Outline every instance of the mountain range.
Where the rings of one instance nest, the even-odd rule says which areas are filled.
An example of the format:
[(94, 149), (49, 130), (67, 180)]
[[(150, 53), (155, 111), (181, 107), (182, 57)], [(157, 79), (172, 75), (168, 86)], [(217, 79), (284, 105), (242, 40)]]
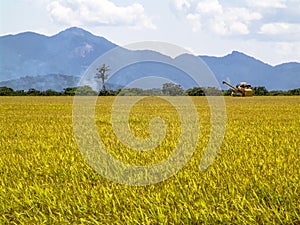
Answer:
[[(8, 35), (0, 37), (0, 86), (7, 86), (17, 90), (33, 88), (41, 90), (51, 89), (59, 91), (67, 87), (77, 86), (80, 78), (94, 61), (100, 56), (118, 46), (103, 37), (96, 36), (89, 32), (77, 27), (72, 27), (61, 32), (53, 36), (47, 36), (31, 32), (27, 32), (14, 35)], [(255, 86), (264, 86), (269, 90), (286, 90), (300, 88), (300, 63), (293, 62), (272, 66), (236, 50), (231, 53), (223, 57), (203, 56), (199, 56), (207, 65), (214, 74), (220, 83), (224, 80), (229, 81), (235, 85), (241, 81), (245, 81)], [(117, 86), (121, 86), (130, 81), (146, 75), (144, 74), (164, 74), (166, 79), (172, 78), (173, 80), (187, 88), (191, 87), (191, 83), (187, 82), (187, 78), (181, 75), (182, 71), (155, 63), (144, 64), (130, 67), (118, 72), (118, 76), (116, 76), (110, 82)], [(123, 49), (124, 56), (129, 57), (135, 57), (148, 55), (165, 60), (170, 60), (169, 57), (150, 51), (135, 51)], [(228, 88), (221, 85), (224, 90)]]

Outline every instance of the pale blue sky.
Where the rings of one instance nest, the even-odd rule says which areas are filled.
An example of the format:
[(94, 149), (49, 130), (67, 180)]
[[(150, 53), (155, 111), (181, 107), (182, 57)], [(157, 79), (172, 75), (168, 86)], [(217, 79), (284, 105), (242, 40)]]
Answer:
[(294, 0), (174, 0), (53, 0), (0, 0), (0, 35), (14, 34), (26, 31), (32, 31), (48, 35), (52, 35), (71, 26), (77, 26), (85, 29), (97, 35), (102, 36), (119, 45), (129, 44), (135, 42), (151, 40), (163, 41), (178, 45), (187, 49), (198, 55), (208, 55), (223, 56), (234, 50), (241, 51), (272, 65), (290, 61), (300, 61), (300, 0)]

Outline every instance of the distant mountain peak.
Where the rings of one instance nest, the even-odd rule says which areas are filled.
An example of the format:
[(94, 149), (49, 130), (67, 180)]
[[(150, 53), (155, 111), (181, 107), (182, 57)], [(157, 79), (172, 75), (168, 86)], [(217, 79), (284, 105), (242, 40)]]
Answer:
[(229, 54), (224, 57), (244, 57), (256, 59), (256, 58), (253, 57), (246, 54), (245, 53), (234, 50)]
[(213, 59), (213, 58), (217, 59), (228, 58), (242, 58), (240, 57), (245, 58), (252, 58), (256, 59), (255, 58), (248, 55), (242, 52), (241, 52), (234, 50), (232, 52), (226, 55), (220, 57), (214, 56), (205, 55), (201, 55), (198, 57), (205, 58), (209, 58)]
[(30, 31), (26, 31), (16, 34), (7, 34), (9, 35), (0, 36), (0, 38), (8, 38), (13, 37), (13, 38), (17, 37), (26, 38), (33, 38), (46, 37), (45, 35), (37, 33)]
[(241, 52), (234, 50), (233, 50), (230, 55), (237, 55), (242, 56), (240, 55), (245, 56), (249, 56)]
[(75, 27), (69, 27), (71, 28), (67, 28), (67, 29), (60, 32), (56, 35), (54, 36), (78, 36), (82, 37), (87, 36), (93, 36), (93, 34), (81, 28)]
[[(57, 74), (67, 74), (75, 76), (79, 76), (83, 74), (90, 65), (100, 56), (118, 46), (103, 37), (95, 35), (83, 29), (76, 27), (70, 27), (53, 36), (46, 36), (31, 32), (24, 32), (19, 34), (0, 37), (0, 51), (3, 56), (0, 61), (0, 86), (8, 85), (8, 83), (2, 83), (5, 81), (11, 81), (10, 85), (19, 84), (18, 89), (24, 89), (25, 85), (23, 77), (27, 75), (34, 77), (38, 75)], [(200, 56), (214, 73), (219, 81), (226, 80), (230, 80), (233, 84), (238, 83), (243, 80), (255, 86), (264, 86), (268, 89), (286, 90), (295, 88), (299, 88), (300, 82), (300, 63), (292, 62), (275, 66), (271, 66), (241, 52), (237, 51), (234, 51), (222, 57), (205, 56)], [(63, 77), (51, 76), (52, 78), (40, 80), (40, 77), (36, 78), (36, 82), (53, 83), (58, 85), (69, 78)], [(123, 49), (129, 57), (133, 56), (146, 54), (146, 51), (134, 52)], [(128, 74), (140, 74), (133, 70), (129, 70)], [(166, 74), (170, 72), (169, 70), (163, 71), (161, 68), (160, 72)], [(33, 84), (33, 80), (27, 79), (29, 85)], [(165, 57), (163, 56), (157, 54), (157, 57)], [(153, 72), (153, 67), (148, 70)], [(143, 73), (147, 73), (147, 71), (142, 71)], [(180, 80), (180, 74), (177, 79)], [(180, 81), (184, 83), (185, 79)], [(55, 79), (59, 80), (56, 83)], [(65, 84), (70, 86), (70, 83)]]
[(233, 60), (244, 61), (251, 62), (249, 61), (261, 63), (267, 66), (272, 66), (260, 60), (255, 58), (255, 57), (245, 54), (245, 53), (234, 50), (231, 53), (223, 57), (224, 58), (230, 59)]
[(77, 27), (69, 27), (71, 28), (67, 28), (64, 32), (72, 32), (74, 34), (84, 34), (89, 33), (89, 32), (81, 28)]

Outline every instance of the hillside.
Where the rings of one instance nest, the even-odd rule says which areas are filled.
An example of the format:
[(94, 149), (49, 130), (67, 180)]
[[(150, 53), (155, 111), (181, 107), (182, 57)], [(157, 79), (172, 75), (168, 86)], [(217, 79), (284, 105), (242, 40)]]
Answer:
[[(73, 27), (63, 31), (55, 35), (50, 37), (31, 32), (27, 32), (14, 35), (8, 35), (0, 37), (0, 49), (1, 53), (0, 68), (0, 86), (9, 86), (15, 89), (19, 89), (36, 88), (60, 90), (68, 85), (74, 86), (77, 81), (79, 76), (82, 76), (91, 63), (104, 53), (116, 47), (117, 45), (102, 37), (96, 36), (80, 28)], [(234, 51), (223, 57), (203, 56), (199, 56), (209, 67), (214, 73), (218, 81), (226, 80), (235, 84), (241, 81), (246, 81), (250, 83), (254, 86), (264, 86), (270, 90), (284, 90), (300, 88), (300, 63), (294, 62), (273, 66), (267, 64), (241, 52)], [(186, 79), (186, 76), (182, 76), (182, 72), (168, 66), (163, 66), (159, 63), (153, 64), (148, 64), (150, 63), (123, 69), (113, 80), (115, 86), (119, 86), (149, 74), (163, 74), (166, 79), (171, 79), (187, 87), (191, 85)], [(149, 55), (168, 60), (166, 57), (154, 52), (144, 51), (135, 52), (123, 49), (125, 57), (133, 57)], [(226, 86), (220, 86), (226, 90)]]
[(15, 35), (9, 35), (0, 37), (0, 46), (1, 52), (0, 71), (1, 77), (0, 81), (15, 79), (26, 76), (32, 76), (54, 74), (65, 74), (75, 76), (81, 75), (92, 62), (100, 55), (115, 47), (116, 45), (102, 37), (98, 37), (80, 28), (70, 28), (50, 37), (30, 32), (23, 33)]

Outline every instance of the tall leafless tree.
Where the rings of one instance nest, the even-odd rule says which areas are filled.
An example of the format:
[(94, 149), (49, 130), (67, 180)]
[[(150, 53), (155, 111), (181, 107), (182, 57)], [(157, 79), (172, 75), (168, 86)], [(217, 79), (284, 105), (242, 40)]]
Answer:
[(107, 67), (104, 63), (101, 67), (97, 68), (97, 72), (95, 78), (97, 79), (101, 79), (102, 83), (102, 90), (105, 91), (106, 91), (105, 82), (106, 79), (107, 81), (108, 77), (107, 70), (108, 72), (110, 70), (108, 65)]

